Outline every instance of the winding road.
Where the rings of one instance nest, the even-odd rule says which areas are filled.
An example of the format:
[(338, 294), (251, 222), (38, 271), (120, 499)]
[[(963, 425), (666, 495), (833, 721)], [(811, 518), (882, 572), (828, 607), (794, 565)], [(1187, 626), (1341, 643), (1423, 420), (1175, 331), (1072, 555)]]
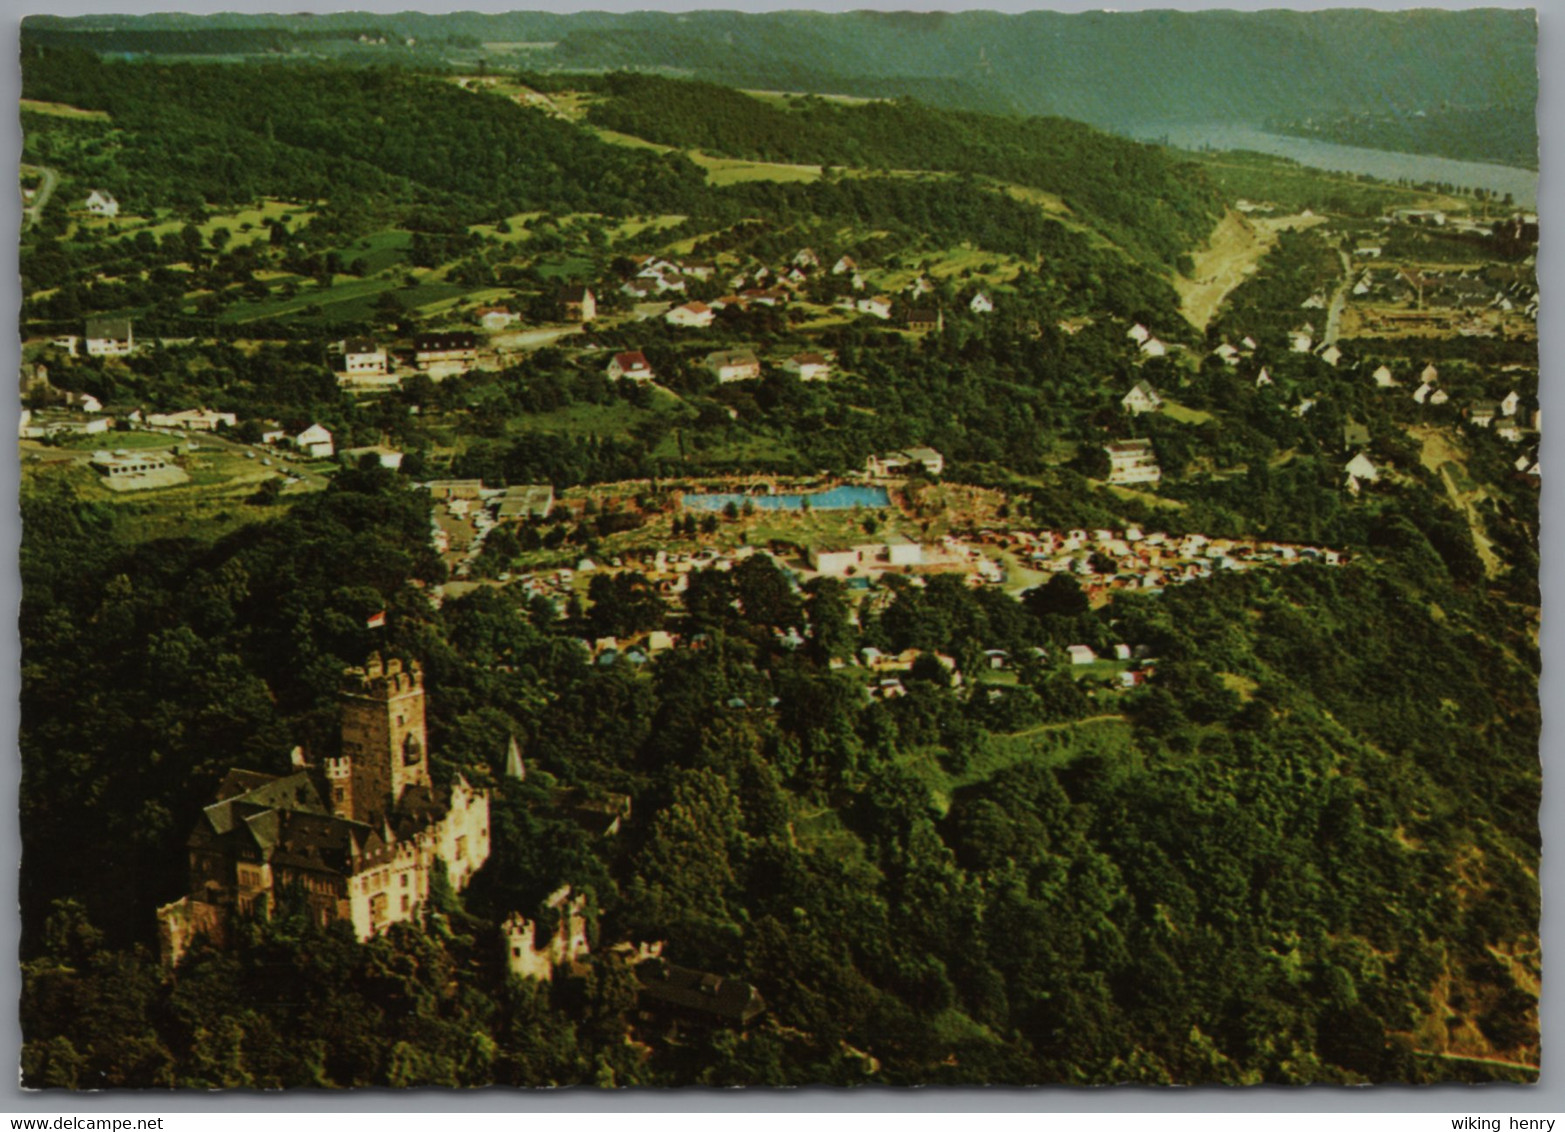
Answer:
[(1343, 276), (1333, 294), (1329, 307), (1322, 347), (1334, 344), (1339, 338), (1341, 317), (1345, 308), (1349, 290), (1354, 278), (1353, 267), (1350, 256), (1346, 250), (1339, 249), (1338, 253), (1342, 266)]
[(33, 203), (24, 207), (24, 229), (38, 223), (42, 210), (46, 205), (60, 180), (58, 172), (48, 167), (22, 164), (19, 170), (24, 173), (35, 172), (42, 176), (42, 184), (35, 195)]

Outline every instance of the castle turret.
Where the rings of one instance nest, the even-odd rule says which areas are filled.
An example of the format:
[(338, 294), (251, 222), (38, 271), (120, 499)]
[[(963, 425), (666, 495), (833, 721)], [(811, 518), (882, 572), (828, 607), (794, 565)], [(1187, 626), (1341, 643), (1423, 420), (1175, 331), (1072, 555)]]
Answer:
[(341, 802), (333, 785), (334, 811), (374, 825), (400, 801), (408, 787), (430, 785), (425, 714), (425, 696), (421, 667), (416, 661), (405, 664), (398, 658), (383, 659), (374, 653), (364, 667), (346, 671), (341, 693), (342, 717), (342, 755), (352, 766)]

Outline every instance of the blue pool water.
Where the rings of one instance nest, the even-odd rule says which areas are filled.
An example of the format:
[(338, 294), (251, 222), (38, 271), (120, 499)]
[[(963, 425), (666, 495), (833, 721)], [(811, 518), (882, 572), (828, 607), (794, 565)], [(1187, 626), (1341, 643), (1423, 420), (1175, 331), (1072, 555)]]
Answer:
[(889, 491), (884, 487), (876, 486), (842, 485), (826, 491), (804, 494), (747, 495), (736, 493), (724, 493), (688, 494), (683, 497), (683, 506), (690, 510), (721, 511), (731, 503), (742, 508), (747, 500), (758, 509), (795, 511), (802, 510), (805, 498), (809, 500), (810, 508), (818, 510), (852, 509), (857, 507), (882, 508), (890, 505)]

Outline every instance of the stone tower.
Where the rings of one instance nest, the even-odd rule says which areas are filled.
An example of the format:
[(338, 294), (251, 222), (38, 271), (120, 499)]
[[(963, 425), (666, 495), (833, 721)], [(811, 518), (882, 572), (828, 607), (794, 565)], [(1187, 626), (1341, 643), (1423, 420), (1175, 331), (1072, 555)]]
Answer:
[[(430, 786), (425, 715), (425, 696), (421, 667), (415, 660), (406, 665), (398, 658), (383, 659), (374, 653), (363, 668), (347, 669), (341, 694), (341, 719), (342, 759), (327, 771), (334, 781), (333, 808), (339, 815), (375, 825), (396, 806), (409, 786)], [(347, 788), (340, 791), (334, 788), (338, 782)]]

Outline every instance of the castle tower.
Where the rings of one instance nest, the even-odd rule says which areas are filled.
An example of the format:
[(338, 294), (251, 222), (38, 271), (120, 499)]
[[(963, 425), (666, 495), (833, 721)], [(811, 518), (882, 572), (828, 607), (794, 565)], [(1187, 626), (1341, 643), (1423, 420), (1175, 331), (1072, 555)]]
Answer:
[(425, 715), (425, 696), (421, 667), (415, 660), (406, 665), (398, 658), (384, 659), (374, 653), (364, 667), (347, 669), (341, 694), (342, 756), (351, 762), (351, 785), (343, 798), (354, 820), (375, 824), (396, 805), (410, 786), (430, 786)]

